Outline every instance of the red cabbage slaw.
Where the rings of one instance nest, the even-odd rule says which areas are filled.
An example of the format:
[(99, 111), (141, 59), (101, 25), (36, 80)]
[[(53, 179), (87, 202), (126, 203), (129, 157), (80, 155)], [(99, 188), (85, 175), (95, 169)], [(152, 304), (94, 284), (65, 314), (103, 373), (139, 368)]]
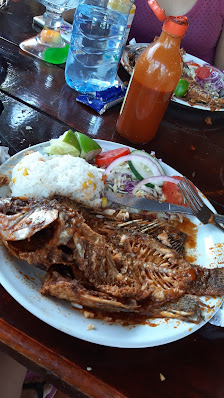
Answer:
[[(185, 68), (184, 70), (188, 76), (192, 77), (199, 85), (201, 87), (210, 95), (214, 98), (220, 98), (224, 96), (224, 72), (214, 66), (211, 65), (207, 63), (202, 64), (197, 66), (193, 61), (187, 61), (186, 64), (188, 68)], [(210, 72), (210, 76), (201, 78), (197, 76), (196, 70), (201, 67), (207, 67)]]
[[(110, 190), (116, 193), (131, 194), (143, 197), (150, 197), (158, 200), (164, 200), (161, 185), (166, 181), (172, 182), (177, 184), (180, 181), (170, 176), (162, 175), (162, 174), (156, 163), (158, 162), (162, 163), (162, 160), (155, 157), (155, 152), (151, 152), (151, 155), (155, 158), (156, 162), (155, 163), (151, 160), (143, 156), (130, 154), (130, 155), (120, 157), (111, 163), (105, 170), (105, 175), (107, 176), (105, 189)], [(152, 175), (149, 177), (140, 181), (136, 177), (131, 170), (128, 163), (131, 160), (137, 160), (143, 164), (147, 167), (152, 171)], [(151, 182), (154, 186), (154, 188), (148, 187), (144, 185)]]

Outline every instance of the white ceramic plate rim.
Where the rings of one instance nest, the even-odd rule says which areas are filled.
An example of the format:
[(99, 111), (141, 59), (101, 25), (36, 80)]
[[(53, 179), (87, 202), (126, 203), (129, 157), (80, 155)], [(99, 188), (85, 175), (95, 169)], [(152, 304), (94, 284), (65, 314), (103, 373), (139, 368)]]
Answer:
[[(150, 322), (158, 326), (154, 327), (147, 325), (135, 325), (132, 327), (125, 327), (118, 324), (111, 324), (104, 321), (92, 319), (87, 319), (80, 313), (72, 308), (71, 304), (62, 300), (58, 300), (54, 298), (42, 296), (39, 291), (44, 278), (44, 272), (10, 256), (4, 247), (0, 246), (0, 282), (10, 295), (28, 311), (47, 324), (67, 334), (86, 341), (107, 346), (123, 348), (141, 348), (161, 345), (178, 340), (194, 332), (203, 326), (216, 312), (219, 308), (222, 302), (222, 298), (210, 299), (206, 303), (215, 306), (205, 316), (205, 320), (198, 325), (174, 320), (154, 319)], [(199, 265), (202, 261), (206, 265), (218, 266), (217, 252), (214, 249), (204, 255), (205, 241), (209, 242), (212, 247), (221, 240), (221, 232), (212, 225), (199, 225), (194, 218), (194, 223), (198, 224), (198, 236), (200, 237), (197, 249), (197, 258)], [(49, 143), (38, 144), (24, 150), (10, 158), (5, 164), (0, 167), (0, 172), (6, 173), (10, 171), (10, 167), (19, 161), (20, 158), (29, 150), (40, 150)], [(124, 145), (107, 141), (100, 140), (96, 140), (102, 147), (105, 150), (115, 149)], [(178, 172), (164, 163), (163, 165), (167, 174), (172, 175), (181, 175)], [(88, 330), (89, 323), (95, 326), (95, 330)], [(0, 189), (0, 195), (4, 196), (5, 192)], [(211, 209), (214, 209), (209, 202), (205, 200)]]
[[(193, 105), (188, 102), (174, 96), (172, 96), (171, 101), (175, 102), (188, 107), (204, 110), (211, 110), (210, 107), (202, 104), (200, 105), (197, 104)], [(187, 53), (183, 55), (183, 60), (186, 62), (192, 61), (201, 65), (205, 64), (206, 62), (199, 58), (189, 54)], [(121, 59), (121, 63), (126, 70), (130, 73), (130, 71), (127, 66), (126, 64), (125, 55), (125, 49), (124, 51)], [(131, 45), (134, 47), (135, 46), (137, 47), (141, 45), (149, 45), (149, 43), (136, 43), (135, 45)], [(215, 109), (215, 111), (224, 111), (224, 108), (220, 108), (222, 109)]]

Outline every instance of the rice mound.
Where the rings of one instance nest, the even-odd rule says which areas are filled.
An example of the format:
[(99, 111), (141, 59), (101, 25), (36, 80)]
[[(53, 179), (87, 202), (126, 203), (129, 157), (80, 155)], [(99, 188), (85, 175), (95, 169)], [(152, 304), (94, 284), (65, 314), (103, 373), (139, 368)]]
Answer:
[(60, 156), (56, 155), (43, 155), (39, 152), (33, 152), (25, 156), (20, 162), (15, 165), (12, 171), (12, 177), (10, 183), (11, 194), (15, 197), (28, 197), (51, 198), (56, 195), (64, 196), (89, 206), (96, 207), (101, 206), (101, 199), (103, 195), (104, 188), (104, 184), (102, 179), (103, 171), (88, 163), (84, 159), (67, 155)]

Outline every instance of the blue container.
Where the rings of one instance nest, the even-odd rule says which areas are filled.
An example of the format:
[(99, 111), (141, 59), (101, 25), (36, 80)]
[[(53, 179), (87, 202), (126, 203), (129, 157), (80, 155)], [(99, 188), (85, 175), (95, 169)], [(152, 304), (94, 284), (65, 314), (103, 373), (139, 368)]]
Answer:
[[(80, 0), (74, 16), (73, 27), (69, 51), (65, 71), (65, 78), (68, 85), (77, 91), (84, 93), (89, 93), (104, 90), (112, 86), (116, 78), (117, 70), (123, 50), (125, 33), (126, 32), (128, 15), (132, 5), (133, 0), (108, 0)], [(123, 1), (125, 1), (125, 7), (122, 8)], [(117, 3), (121, 3), (121, 7), (117, 7)]]

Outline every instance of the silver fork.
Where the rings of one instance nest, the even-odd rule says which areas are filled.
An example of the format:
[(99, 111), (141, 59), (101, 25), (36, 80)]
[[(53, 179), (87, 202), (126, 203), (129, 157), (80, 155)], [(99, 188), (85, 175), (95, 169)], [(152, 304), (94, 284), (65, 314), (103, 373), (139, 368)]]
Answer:
[(186, 177), (182, 177), (184, 178), (178, 183), (178, 186), (182, 194), (188, 205), (192, 210), (195, 216), (204, 224), (206, 224), (211, 223), (215, 225), (223, 231), (224, 231), (224, 227), (218, 223), (216, 219), (215, 218), (215, 213), (210, 209), (207, 206), (203, 201), (196, 190), (193, 188), (189, 181)]

